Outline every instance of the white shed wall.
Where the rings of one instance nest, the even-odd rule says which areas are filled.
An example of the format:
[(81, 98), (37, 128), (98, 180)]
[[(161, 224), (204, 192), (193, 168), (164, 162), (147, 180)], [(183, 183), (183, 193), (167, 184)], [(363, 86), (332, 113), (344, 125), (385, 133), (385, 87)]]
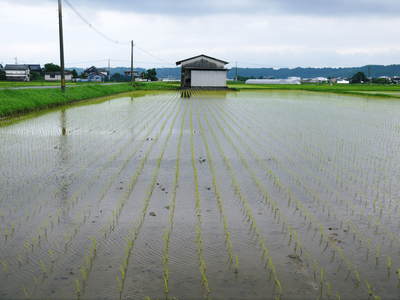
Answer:
[[(61, 75), (55, 75), (55, 77), (51, 77), (50, 75), (46, 74), (45, 77), (45, 81), (61, 81)], [(72, 74), (66, 74), (65, 76), (65, 80), (68, 81), (72, 81)]]
[(227, 71), (221, 71), (201, 70), (192, 70), (191, 73), (191, 86), (194, 87), (226, 87), (227, 75)]

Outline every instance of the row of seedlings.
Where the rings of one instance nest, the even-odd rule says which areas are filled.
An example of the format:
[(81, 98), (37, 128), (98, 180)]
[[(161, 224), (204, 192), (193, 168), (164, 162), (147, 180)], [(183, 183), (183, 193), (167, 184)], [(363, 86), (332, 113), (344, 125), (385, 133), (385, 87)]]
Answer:
[[(172, 120), (167, 136), (164, 141), (162, 148), (158, 157), (156, 165), (153, 171), (151, 182), (148, 187), (146, 191), (145, 197), (139, 219), (136, 221), (130, 230), (126, 238), (127, 244), (125, 248), (124, 255), (122, 262), (120, 266), (120, 274), (116, 276), (117, 281), (118, 289), (120, 297), (121, 299), (124, 290), (126, 277), (131, 256), (133, 255), (133, 250), (136, 241), (139, 235), (147, 214), (149, 205), (156, 186), (157, 181), (161, 165), (166, 149), (171, 137), (177, 118), (181, 111), (181, 107), (180, 106)], [(184, 115), (181, 117), (184, 118)]]

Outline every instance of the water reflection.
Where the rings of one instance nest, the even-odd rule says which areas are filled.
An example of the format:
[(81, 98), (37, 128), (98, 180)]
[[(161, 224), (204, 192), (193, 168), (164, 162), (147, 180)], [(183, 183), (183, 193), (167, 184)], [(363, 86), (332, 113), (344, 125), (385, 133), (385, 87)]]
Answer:
[(198, 97), (202, 98), (207, 99), (207, 98), (215, 100), (216, 99), (226, 99), (228, 95), (228, 93), (232, 93), (233, 92), (223, 89), (208, 90), (198, 89), (185, 89), (180, 91), (180, 94), (181, 98), (187, 98)]
[(181, 98), (191, 98), (192, 94), (192, 90), (187, 89), (185, 90), (181, 90)]
[(60, 125), (59, 123), (61, 133), (58, 144), (56, 147), (58, 151), (58, 170), (56, 174), (60, 174), (56, 178), (56, 184), (58, 188), (57, 196), (56, 196), (59, 201), (60, 207), (66, 206), (67, 202), (70, 182), (68, 174), (66, 170), (70, 161), (70, 154), (68, 142), (69, 136), (68, 138), (67, 121), (67, 113), (65, 109), (60, 110)]

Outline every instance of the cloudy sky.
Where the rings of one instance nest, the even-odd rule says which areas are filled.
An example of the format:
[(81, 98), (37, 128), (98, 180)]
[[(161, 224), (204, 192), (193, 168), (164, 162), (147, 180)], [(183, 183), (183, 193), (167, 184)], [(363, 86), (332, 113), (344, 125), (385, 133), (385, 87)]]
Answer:
[[(134, 40), (137, 45), (135, 49), (135, 66), (173, 67), (175, 61), (202, 53), (229, 61), (243, 67), (324, 67), (357, 66), (369, 64), (400, 64), (400, 0), (394, 0), (145, 0), (68, 0), (82, 16), (101, 32), (120, 43), (110, 42), (86, 25), (68, 5), (64, 2), (65, 54), (67, 66), (106, 65), (109, 57), (113, 66), (128, 66), (130, 55), (129, 40)], [(19, 63), (34, 63), (59, 62), (57, 0), (0, 0), (0, 63), (13, 63), (16, 56)]]

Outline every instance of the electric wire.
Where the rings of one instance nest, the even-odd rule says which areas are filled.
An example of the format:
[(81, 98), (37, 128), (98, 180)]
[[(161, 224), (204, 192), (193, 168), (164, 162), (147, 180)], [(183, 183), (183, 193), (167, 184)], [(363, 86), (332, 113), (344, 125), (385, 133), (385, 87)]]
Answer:
[[(115, 44), (120, 45), (127, 45), (131, 43), (129, 42), (124, 42), (116, 40), (110, 37), (97, 28), (90, 22), (71, 4), (69, 0), (64, 0), (64, 1), (69, 7), (78, 17), (83, 22), (99, 35), (108, 41)], [(165, 63), (169, 65), (174, 65), (174, 63), (169, 62), (155, 55), (149, 51), (144, 49), (136, 44), (135, 43), (135, 48), (159, 61), (160, 62)]]

